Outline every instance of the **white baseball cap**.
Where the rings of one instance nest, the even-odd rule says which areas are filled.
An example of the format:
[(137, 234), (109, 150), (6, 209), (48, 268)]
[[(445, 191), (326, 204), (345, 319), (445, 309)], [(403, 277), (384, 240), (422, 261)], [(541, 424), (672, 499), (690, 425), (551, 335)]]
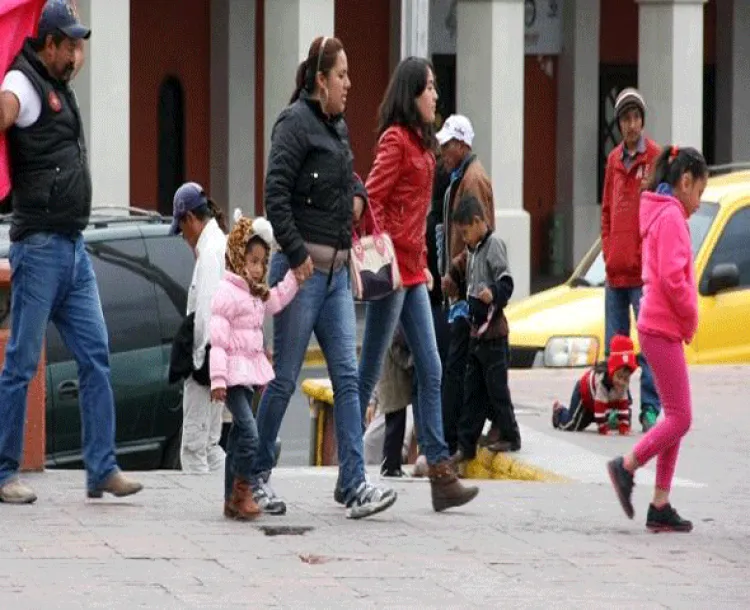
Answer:
[(468, 118), (462, 115), (455, 114), (448, 117), (444, 123), (441, 129), (436, 135), (439, 144), (442, 146), (454, 139), (463, 142), (471, 148), (474, 136), (474, 131), (471, 123)]

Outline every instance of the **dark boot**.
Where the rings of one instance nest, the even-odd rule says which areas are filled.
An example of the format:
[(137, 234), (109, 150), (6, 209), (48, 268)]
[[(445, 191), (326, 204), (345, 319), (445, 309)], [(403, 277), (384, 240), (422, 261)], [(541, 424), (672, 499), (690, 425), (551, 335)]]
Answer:
[(446, 460), (435, 465), (431, 465), (429, 469), (429, 476), (431, 485), (432, 501), (433, 507), (436, 512), (440, 512), (449, 508), (461, 506), (469, 502), (475, 498), (480, 490), (476, 487), (466, 487), (459, 481), (453, 465), (450, 460)]
[(231, 497), (229, 502), (229, 506), (225, 506), (225, 516), (233, 515), (233, 518), (240, 520), (250, 520), (256, 518), (261, 514), (261, 510), (253, 498), (253, 495), (248, 482), (239, 478), (235, 478)]

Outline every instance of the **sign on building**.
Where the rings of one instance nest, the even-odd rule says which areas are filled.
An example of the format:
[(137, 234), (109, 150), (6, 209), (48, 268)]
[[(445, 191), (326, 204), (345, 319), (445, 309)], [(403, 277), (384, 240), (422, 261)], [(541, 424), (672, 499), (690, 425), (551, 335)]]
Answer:
[[(556, 55), (561, 52), (562, 38), (562, 4), (564, 0), (525, 0), (524, 5), (525, 39), (525, 55)], [(457, 11), (458, 0), (429, 0), (429, 50), (432, 55), (451, 55), (456, 53)]]
[(530, 55), (555, 55), (560, 53), (562, 36), (562, 0), (525, 0), (525, 54)]

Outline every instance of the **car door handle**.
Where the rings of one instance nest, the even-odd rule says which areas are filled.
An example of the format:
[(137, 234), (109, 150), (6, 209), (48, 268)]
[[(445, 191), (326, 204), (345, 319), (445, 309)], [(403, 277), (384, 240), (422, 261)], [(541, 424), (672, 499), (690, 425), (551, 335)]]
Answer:
[(74, 380), (69, 380), (61, 382), (58, 386), (57, 390), (59, 398), (64, 399), (77, 399), (79, 394), (79, 386), (78, 381)]

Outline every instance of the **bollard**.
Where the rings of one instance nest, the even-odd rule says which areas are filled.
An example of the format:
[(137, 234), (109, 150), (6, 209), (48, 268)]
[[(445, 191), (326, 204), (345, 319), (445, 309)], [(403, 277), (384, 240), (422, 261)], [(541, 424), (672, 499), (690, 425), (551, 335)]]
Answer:
[[(46, 360), (43, 348), (37, 371), (28, 388), (25, 429), (24, 448), (22, 467), (22, 471), (40, 471), (44, 470), (46, 444), (45, 423), (46, 395)], [(4, 359), (5, 348), (10, 334), (10, 306), (11, 272), (9, 262), (5, 260), (0, 260), (0, 353)]]

